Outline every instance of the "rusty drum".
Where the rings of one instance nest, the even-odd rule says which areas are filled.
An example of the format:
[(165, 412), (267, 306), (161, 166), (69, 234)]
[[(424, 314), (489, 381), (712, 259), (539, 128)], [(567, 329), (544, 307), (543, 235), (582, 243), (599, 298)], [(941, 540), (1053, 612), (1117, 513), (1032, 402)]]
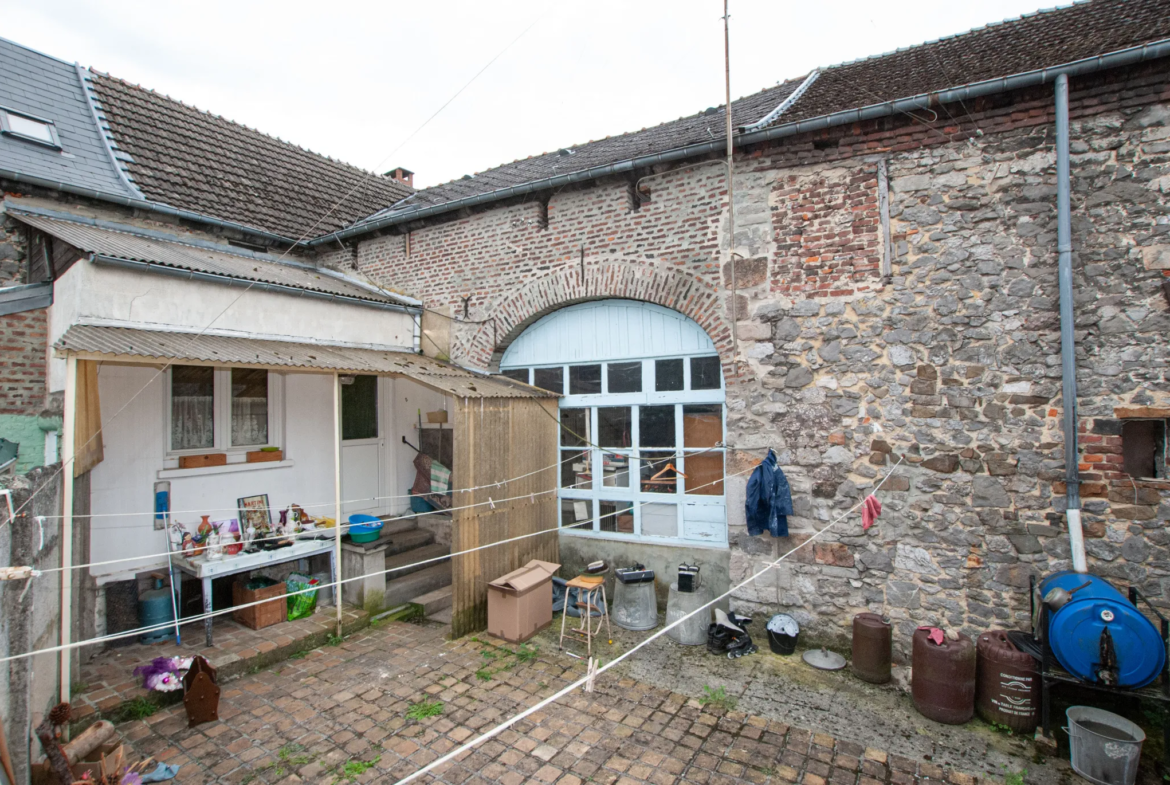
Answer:
[(990, 723), (1006, 726), (1015, 732), (1032, 733), (1037, 725), (1041, 685), (1036, 662), (1031, 656), (1015, 648), (1004, 631), (994, 630), (979, 635), (977, 642), (977, 675), (976, 708), (981, 718)]
[(912, 659), (912, 697), (916, 709), (927, 718), (944, 724), (962, 724), (971, 719), (974, 713), (976, 670), (976, 647), (969, 637), (960, 634), (958, 641), (945, 640), (940, 646), (930, 642), (927, 629), (919, 629), (913, 634)]
[(890, 621), (875, 613), (861, 613), (854, 617), (852, 625), (852, 665), (855, 675), (864, 681), (876, 684), (887, 683), (891, 678), (891, 653), (892, 641)]

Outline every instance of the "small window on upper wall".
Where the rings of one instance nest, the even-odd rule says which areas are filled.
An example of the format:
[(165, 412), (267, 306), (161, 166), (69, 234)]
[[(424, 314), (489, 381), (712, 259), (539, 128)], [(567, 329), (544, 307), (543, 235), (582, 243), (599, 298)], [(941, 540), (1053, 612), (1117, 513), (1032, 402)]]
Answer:
[(1164, 479), (1168, 477), (1166, 457), (1167, 424), (1165, 420), (1132, 420), (1122, 424), (1122, 448), (1125, 471), (1133, 478)]
[(619, 393), (637, 393), (642, 391), (642, 364), (639, 360), (632, 362), (616, 362), (607, 364), (608, 382), (608, 392), (612, 394)]
[(669, 359), (667, 360), (657, 360), (655, 364), (655, 390), (659, 392), (670, 391), (679, 391), (684, 389), (683, 359)]
[(592, 394), (601, 394), (601, 365), (596, 365), (569, 366), (569, 386), (571, 395)]
[(9, 136), (59, 149), (60, 145), (55, 125), (53, 121), (21, 113), (8, 109), (0, 108), (0, 133)]
[(534, 376), (533, 385), (542, 389), (562, 395), (564, 394), (564, 373), (563, 368), (558, 366), (554, 368), (538, 368), (534, 369)]
[(721, 385), (721, 365), (718, 356), (702, 357), (691, 358), (691, 390), (700, 390), (719, 389)]
[(500, 375), (522, 383), (529, 383), (529, 369), (511, 369), (509, 370), (502, 371)]

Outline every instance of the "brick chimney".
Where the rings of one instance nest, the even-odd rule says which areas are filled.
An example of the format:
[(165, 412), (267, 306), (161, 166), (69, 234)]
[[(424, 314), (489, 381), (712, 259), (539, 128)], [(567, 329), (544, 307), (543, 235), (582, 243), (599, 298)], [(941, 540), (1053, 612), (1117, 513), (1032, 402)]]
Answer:
[(385, 173), (384, 176), (398, 181), (410, 187), (413, 187), (413, 172), (402, 167), (398, 167)]

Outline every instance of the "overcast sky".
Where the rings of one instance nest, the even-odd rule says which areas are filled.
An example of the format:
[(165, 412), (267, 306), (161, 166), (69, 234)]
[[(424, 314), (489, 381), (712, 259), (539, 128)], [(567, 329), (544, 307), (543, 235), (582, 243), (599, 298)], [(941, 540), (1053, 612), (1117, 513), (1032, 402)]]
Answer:
[[(0, 35), (52, 55), (95, 68), (319, 152), (380, 172), (399, 164), (416, 171), (416, 186), (432, 185), (519, 158), (667, 121), (724, 102), (722, 0), (401, 2), (299, 2), (108, 0), (102, 2), (7, 0)], [(1037, 0), (983, 0), (978, 3), (940, 3), (935, 0), (731, 0), (732, 96), (740, 97), (822, 66), (882, 53), (1050, 6)], [(417, 136), (396, 151), (409, 135), (529, 25), (528, 31)]]

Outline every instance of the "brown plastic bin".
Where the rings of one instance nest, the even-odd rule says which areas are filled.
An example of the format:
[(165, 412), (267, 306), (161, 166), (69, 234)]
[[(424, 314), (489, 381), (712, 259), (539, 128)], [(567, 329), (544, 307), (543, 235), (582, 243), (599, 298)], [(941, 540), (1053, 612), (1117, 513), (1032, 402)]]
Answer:
[(271, 586), (253, 590), (246, 588), (244, 580), (238, 580), (232, 584), (233, 605), (240, 606), (263, 600), (273, 600), (233, 611), (233, 619), (243, 625), (255, 630), (274, 625), (284, 621), (286, 616), (286, 585), (282, 582)]
[(524, 642), (552, 623), (552, 595), (551, 578), (561, 565), (532, 559), (523, 567), (506, 574), (489, 583), (487, 588), (488, 610), (487, 633), (514, 643)]

